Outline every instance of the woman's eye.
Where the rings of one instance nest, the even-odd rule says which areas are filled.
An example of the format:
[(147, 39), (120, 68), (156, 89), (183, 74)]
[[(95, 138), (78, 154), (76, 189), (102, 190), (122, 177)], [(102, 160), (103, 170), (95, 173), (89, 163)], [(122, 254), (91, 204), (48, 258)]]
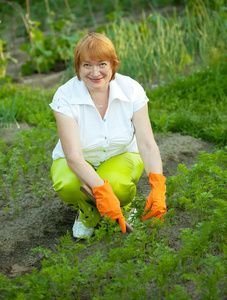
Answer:
[(105, 66), (106, 64), (107, 63), (103, 62), (102, 61), (101, 66)]
[(85, 64), (82, 66), (87, 67), (89, 66), (89, 64)]

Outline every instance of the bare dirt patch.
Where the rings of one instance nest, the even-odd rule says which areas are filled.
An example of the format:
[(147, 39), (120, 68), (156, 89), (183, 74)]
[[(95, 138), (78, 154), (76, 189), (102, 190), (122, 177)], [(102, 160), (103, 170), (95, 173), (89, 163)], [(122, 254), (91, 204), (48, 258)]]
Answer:
[[(3, 206), (0, 206), (0, 272), (12, 277), (31, 271), (34, 267), (41, 268), (42, 255), (33, 255), (30, 250), (38, 246), (55, 250), (55, 245), (59, 243), (59, 238), (67, 233), (67, 229), (70, 233), (75, 217), (75, 211), (63, 203), (56, 194), (50, 199), (45, 199), (38, 205), (34, 205), (37, 199), (32, 199), (31, 193), (29, 196), (29, 188), (25, 196), (26, 200), (21, 210), (18, 214), (11, 216), (6, 213)], [(179, 134), (157, 134), (155, 137), (159, 147), (163, 161), (164, 173), (166, 177), (177, 175), (177, 168), (179, 164), (184, 164), (190, 168), (196, 161), (196, 157), (202, 150), (209, 153), (213, 152), (215, 147), (211, 144), (189, 136), (182, 136)], [(182, 211), (177, 214), (176, 225), (169, 229), (169, 245), (177, 250), (181, 247), (180, 241), (178, 238), (181, 228), (190, 227), (190, 219)], [(1, 139), (6, 139), (9, 144), (15, 132), (19, 130), (29, 130), (28, 124), (20, 124), (20, 128), (15, 124), (10, 127), (0, 131), (0, 135)], [(147, 176), (144, 171), (137, 185), (137, 192), (145, 197), (151, 192)]]

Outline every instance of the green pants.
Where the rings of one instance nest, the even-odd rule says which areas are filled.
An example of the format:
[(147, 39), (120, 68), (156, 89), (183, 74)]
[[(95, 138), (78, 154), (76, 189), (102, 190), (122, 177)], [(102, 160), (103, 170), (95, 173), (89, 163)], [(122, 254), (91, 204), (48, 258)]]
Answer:
[[(133, 199), (136, 193), (136, 185), (143, 171), (144, 166), (140, 155), (137, 153), (126, 152), (126, 153), (112, 157), (100, 165), (96, 171), (103, 180), (107, 178), (122, 207), (130, 203)], [(53, 187), (61, 199), (68, 205), (80, 211), (80, 218), (85, 227), (95, 227), (100, 219), (100, 214), (96, 207), (86, 195), (79, 190), (82, 183), (68, 166), (65, 158), (60, 158), (53, 161), (51, 169), (51, 174), (53, 182)]]

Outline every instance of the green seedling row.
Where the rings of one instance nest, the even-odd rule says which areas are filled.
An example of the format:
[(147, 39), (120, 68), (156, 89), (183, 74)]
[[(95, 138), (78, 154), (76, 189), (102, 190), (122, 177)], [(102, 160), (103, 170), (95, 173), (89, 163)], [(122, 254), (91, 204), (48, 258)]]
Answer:
[[(69, 233), (60, 239), (61, 244), (56, 246), (55, 252), (41, 247), (36, 248), (32, 251), (34, 255), (41, 253), (45, 258), (42, 262), (42, 267), (40, 271), (34, 269), (32, 273), (11, 280), (1, 274), (0, 289), (0, 299), (85, 299), (108, 299), (112, 298), (117, 299), (162, 299), (225, 299), (227, 278), (227, 246), (226, 241), (227, 223), (226, 219), (227, 209), (226, 196), (227, 150), (218, 150), (213, 154), (201, 153), (198, 157), (198, 163), (189, 170), (183, 165), (179, 166), (177, 177), (169, 177), (167, 181), (168, 191), (168, 210), (164, 223), (156, 220), (156, 225), (150, 226), (151, 221), (141, 222), (144, 200), (140, 196), (135, 199), (133, 205), (138, 209), (134, 219), (134, 229), (137, 233), (123, 236), (118, 227), (108, 219), (103, 220), (99, 229), (95, 229), (95, 236), (82, 243), (73, 241)], [(177, 227), (177, 215), (181, 212), (192, 217), (192, 224), (191, 228), (181, 228), (181, 232), (178, 237), (182, 246), (177, 250), (170, 246), (167, 233)]]

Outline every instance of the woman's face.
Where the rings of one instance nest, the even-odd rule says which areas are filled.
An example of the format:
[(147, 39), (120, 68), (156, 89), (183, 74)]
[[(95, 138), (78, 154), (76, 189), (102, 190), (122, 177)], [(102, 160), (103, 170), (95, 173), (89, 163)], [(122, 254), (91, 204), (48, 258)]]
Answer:
[(110, 61), (106, 61), (92, 60), (88, 58), (81, 62), (80, 73), (81, 80), (83, 80), (87, 87), (89, 91), (96, 90), (101, 90), (105, 91), (108, 87), (110, 80), (112, 76), (112, 70)]

